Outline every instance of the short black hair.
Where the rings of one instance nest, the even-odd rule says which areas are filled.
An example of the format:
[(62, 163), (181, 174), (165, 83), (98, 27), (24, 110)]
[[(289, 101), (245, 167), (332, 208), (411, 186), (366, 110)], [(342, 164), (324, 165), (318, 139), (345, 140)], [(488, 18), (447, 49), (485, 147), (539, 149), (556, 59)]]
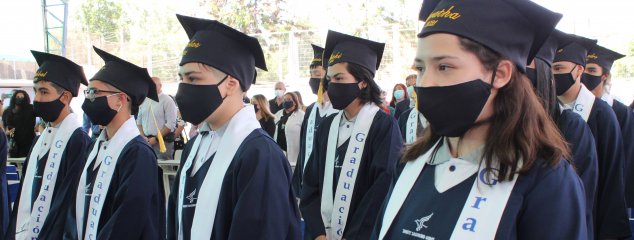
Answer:
[[(68, 91), (57, 84), (51, 81), (47, 81), (45, 82), (49, 82), (54, 89), (55, 89), (57, 94), (61, 94), (65, 91)], [(43, 81), (46, 81), (44, 80), (38, 80), (40, 81), (36, 81), (33, 83), (37, 83)], [(71, 95), (72, 97), (72, 94)]]
[(379, 106), (382, 104), (381, 95), (381, 90), (380, 88), (373, 79), (374, 75), (368, 70), (360, 65), (354, 63), (348, 62), (346, 68), (349, 73), (359, 82), (364, 81), (367, 83), (367, 87), (361, 90), (361, 93), (359, 97), (361, 99), (361, 103), (364, 104), (370, 102), (372, 102)]

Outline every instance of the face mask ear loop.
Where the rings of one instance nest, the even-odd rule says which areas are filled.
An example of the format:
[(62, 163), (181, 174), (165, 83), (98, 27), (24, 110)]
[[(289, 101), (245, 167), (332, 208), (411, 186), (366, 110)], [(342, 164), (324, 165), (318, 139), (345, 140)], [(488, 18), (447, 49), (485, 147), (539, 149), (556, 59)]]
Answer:
[[(229, 75), (228, 74), (217, 84), (215, 85), (219, 86), (227, 79)], [(226, 94), (222, 99), (224, 101), (227, 96)]]

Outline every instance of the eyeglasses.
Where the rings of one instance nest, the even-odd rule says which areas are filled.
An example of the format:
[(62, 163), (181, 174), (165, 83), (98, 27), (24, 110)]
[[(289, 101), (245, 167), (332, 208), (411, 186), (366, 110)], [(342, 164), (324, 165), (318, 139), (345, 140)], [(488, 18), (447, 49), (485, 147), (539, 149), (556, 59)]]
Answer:
[(112, 91), (95, 89), (96, 88), (90, 88), (85, 90), (84, 89), (84, 93), (85, 97), (91, 101), (94, 101), (95, 97), (96, 98), (101, 96), (97, 96), (98, 94), (103, 93), (112, 93), (109, 95), (104, 96), (107, 97), (108, 97), (120, 94), (123, 92)]

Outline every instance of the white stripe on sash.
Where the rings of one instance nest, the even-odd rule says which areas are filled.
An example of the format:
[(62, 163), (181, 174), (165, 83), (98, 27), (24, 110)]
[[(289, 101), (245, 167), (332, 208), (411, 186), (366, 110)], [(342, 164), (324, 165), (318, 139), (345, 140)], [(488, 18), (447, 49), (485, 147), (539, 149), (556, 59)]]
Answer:
[(375, 104), (371, 103), (363, 106), (357, 116), (343, 163), (333, 202), (333, 194), (332, 189), (334, 178), (335, 157), (337, 149), (338, 134), (340, 122), (343, 117), (344, 111), (340, 111), (334, 119), (330, 128), (326, 158), (324, 179), (321, 202), (321, 211), (322, 219), (326, 228), (327, 239), (342, 239), (348, 215), (350, 208), (350, 204), (357, 177), (367, 135), (376, 114), (380, 109)]
[[(332, 111), (332, 108), (330, 109), (324, 108), (323, 110), (318, 102), (315, 102), (311, 110), (307, 123), (306, 130), (305, 153), (303, 165), (302, 174), (303, 174), (306, 168), (308, 161), (313, 149), (314, 137), (316, 129), (315, 128), (316, 115), (317, 109), (319, 109), (321, 118), (324, 118), (330, 115), (330, 114), (337, 113), (337, 111)], [(329, 106), (331, 105), (326, 105)]]
[(579, 94), (572, 108), (573, 111), (581, 116), (585, 122), (587, 122), (593, 106), (593, 105), (596, 98), (582, 83), (581, 88)]
[[(97, 239), (98, 227), (103, 205), (105, 201), (111, 181), (113, 173), (123, 149), (131, 140), (140, 135), (134, 118), (130, 117), (117, 131), (113, 137), (108, 142), (108, 146), (100, 146), (99, 142), (107, 140), (105, 128), (96, 141), (83, 169), (76, 196), (76, 224), (79, 239)], [(98, 174), (92, 187), (92, 194), (90, 202), (86, 224), (86, 232), (85, 237), (83, 232), (85, 199), (87, 172), (93, 170), (88, 168), (91, 163), (96, 160), (95, 167), (100, 163)]]
[[(190, 232), (191, 236), (190, 239), (210, 239), (212, 233), (223, 181), (227, 170), (241, 144), (247, 136), (260, 127), (260, 123), (256, 120), (255, 111), (251, 105), (247, 105), (234, 115), (228, 123), (226, 131), (221, 137), (218, 150), (215, 155), (207, 172), (199, 191), (197, 203)], [(191, 165), (192, 158), (198, 150), (195, 142), (181, 172), (178, 195), (179, 220), (179, 232), (178, 239), (183, 239), (182, 218), (182, 214), (181, 210), (183, 204), (185, 181), (183, 177), (186, 173)]]
[[(462, 211), (452, 233), (451, 239), (494, 239), (503, 213), (516, 182), (519, 176), (515, 175), (512, 181), (498, 182), (495, 180), (487, 181), (487, 173), (485, 169), (481, 169), (476, 178), (473, 184)], [(388, 200), (379, 233), (379, 239), (384, 239), (393, 222), (423, 170), (427, 162), (438, 143), (438, 141), (432, 148), (415, 160), (407, 163), (397, 181)]]
[(81, 127), (75, 114), (71, 113), (62, 122), (59, 127), (54, 133), (53, 141), (49, 144), (50, 150), (42, 177), (42, 182), (39, 192), (38, 197), (33, 204), (33, 208), (31, 208), (33, 182), (37, 169), (39, 154), (42, 150), (44, 141), (49, 135), (48, 131), (51, 127), (45, 129), (33, 148), (30, 155), (26, 173), (24, 177), (17, 215), (16, 226), (16, 240), (29, 239), (37, 239), (43, 224), (48, 215), (50, 209), (53, 193), (55, 189), (59, 167), (63, 153), (72, 134), (77, 128)]

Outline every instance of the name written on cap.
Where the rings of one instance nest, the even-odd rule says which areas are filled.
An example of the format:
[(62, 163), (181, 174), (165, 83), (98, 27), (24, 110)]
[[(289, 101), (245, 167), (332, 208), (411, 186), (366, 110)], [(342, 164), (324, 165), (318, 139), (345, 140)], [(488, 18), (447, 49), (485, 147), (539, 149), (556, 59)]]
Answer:
[(46, 71), (38, 71), (35, 73), (35, 77), (46, 77), (47, 73)]
[(336, 52), (338, 53), (334, 53), (330, 56), (329, 60), (329, 64), (331, 64), (335, 61), (339, 59), (343, 56), (341, 52)]
[(588, 55), (587, 58), (588, 59), (596, 59), (599, 57), (597, 55), (593, 53), (593, 54)]
[(431, 27), (437, 24), (438, 20), (439, 19), (444, 18), (452, 20), (456, 20), (460, 18), (461, 14), (458, 12), (453, 12), (451, 11), (455, 8), (454, 7), (453, 5), (446, 9), (443, 9), (433, 12), (429, 15), (427, 19), (424, 27)]

